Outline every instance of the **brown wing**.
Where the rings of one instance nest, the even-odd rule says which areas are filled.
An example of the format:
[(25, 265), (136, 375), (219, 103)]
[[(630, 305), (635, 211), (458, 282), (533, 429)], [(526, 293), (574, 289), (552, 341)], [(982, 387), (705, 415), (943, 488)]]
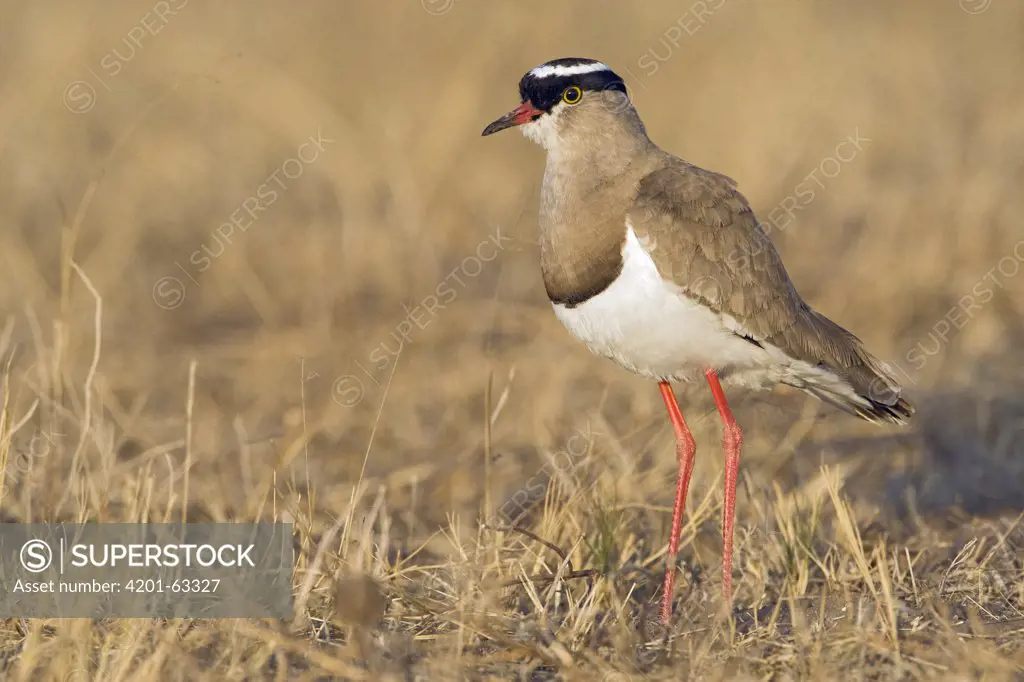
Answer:
[(735, 320), (739, 326), (736, 333), (759, 345), (770, 343), (792, 357), (818, 367), (824, 365), (852, 385), (856, 392), (881, 408), (900, 407), (899, 386), (853, 334), (811, 309), (795, 290), (780, 258), (733, 180), (674, 158), (668, 166), (644, 177), (629, 217), (635, 233), (652, 257), (662, 275), (676, 283), (686, 295)]

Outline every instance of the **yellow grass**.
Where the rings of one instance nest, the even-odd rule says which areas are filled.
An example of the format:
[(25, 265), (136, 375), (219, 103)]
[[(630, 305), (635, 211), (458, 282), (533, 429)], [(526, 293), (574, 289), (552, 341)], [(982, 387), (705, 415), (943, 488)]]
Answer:
[[(11, 680), (372, 680), (1017, 679), (1024, 673), (1024, 495), (1024, 324), (1024, 125), (1024, 6), (1014, 0), (626, 3), (449, 0), (297, 3), (3, 2), (0, 26), (0, 343), (2, 377), (0, 521), (294, 521), (298, 539), (295, 617), (286, 621), (6, 620), (0, 624), (0, 678)], [(672, 433), (654, 387), (587, 353), (553, 319), (538, 274), (535, 215), (543, 154), (515, 133), (480, 139), (484, 125), (517, 104), (515, 82), (527, 68), (557, 56), (599, 57), (623, 73), (653, 138), (675, 154), (734, 177), (765, 221), (803, 296), (895, 366), (920, 414), (907, 430), (868, 426), (795, 393), (730, 395), (746, 436), (738, 514), (735, 612), (720, 609), (721, 450), (718, 419), (704, 386), (679, 389), (698, 443), (698, 461), (685, 521), (675, 619), (666, 631), (656, 619), (675, 474)], [(499, 512), (527, 506), (516, 532)]]

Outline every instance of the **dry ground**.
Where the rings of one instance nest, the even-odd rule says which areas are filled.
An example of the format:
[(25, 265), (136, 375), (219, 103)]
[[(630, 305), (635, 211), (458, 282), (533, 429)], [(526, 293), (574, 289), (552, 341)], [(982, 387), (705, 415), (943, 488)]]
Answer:
[[(294, 590), (304, 607), (294, 621), (4, 620), (0, 626), (0, 677), (11, 680), (598, 679), (1022, 679), (1024, 675), (1024, 371), (1024, 228), (1024, 5), (1014, 0), (633, 3), (448, 0), (365, 2), (4, 2), (0, 34), (0, 344), (3, 355), (3, 521), (187, 519), (197, 521), (293, 520), (300, 539)], [(654, 622), (674, 479), (673, 439), (656, 389), (579, 348), (551, 315), (539, 277), (534, 221), (542, 153), (513, 133), (481, 140), (482, 126), (516, 103), (515, 80), (536, 63), (568, 54), (603, 58), (625, 74), (653, 138), (673, 152), (735, 177), (763, 218), (789, 205), (794, 217), (771, 234), (804, 296), (897, 366), (920, 415), (906, 430), (868, 426), (794, 393), (732, 396), (747, 436), (738, 513), (737, 602), (733, 615), (719, 613), (721, 457), (717, 419), (704, 387), (679, 388), (699, 444), (673, 626), (666, 632)], [(284, 172), (266, 210), (222, 240), (214, 232)], [(502, 531), (500, 514), (530, 499), (517, 531)]]

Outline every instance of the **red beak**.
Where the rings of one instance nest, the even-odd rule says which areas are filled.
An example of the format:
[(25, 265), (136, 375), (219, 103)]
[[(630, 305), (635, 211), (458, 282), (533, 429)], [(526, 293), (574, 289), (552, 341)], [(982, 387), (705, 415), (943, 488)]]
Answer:
[(528, 100), (527, 100), (507, 114), (489, 124), (483, 131), (481, 136), (487, 136), (505, 129), (523, 124), (534, 120), (545, 112), (538, 109)]

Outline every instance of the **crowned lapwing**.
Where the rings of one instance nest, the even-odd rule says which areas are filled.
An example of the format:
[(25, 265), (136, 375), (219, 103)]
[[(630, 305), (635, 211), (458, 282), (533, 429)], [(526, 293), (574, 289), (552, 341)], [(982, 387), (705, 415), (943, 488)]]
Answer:
[(671, 614), (676, 559), (683, 512), (696, 446), (669, 383), (704, 374), (724, 425), (725, 473), (722, 589), (727, 602), (731, 602), (734, 511), (742, 432), (734, 419), (720, 382), (759, 390), (781, 383), (797, 387), (847, 412), (872, 422), (905, 423), (914, 412), (894, 378), (855, 336), (808, 306), (799, 296), (769, 239), (732, 178), (697, 167), (660, 149), (649, 138), (643, 123), (629, 100), (623, 80), (604, 64), (591, 59), (567, 58), (548, 62), (526, 73), (519, 82), (520, 106), (483, 129), (484, 136), (515, 126), (547, 151), (540, 201), (540, 252), (543, 280), (557, 318), (591, 350), (644, 377), (657, 381), (675, 432), (679, 470), (661, 611), (665, 623)]

